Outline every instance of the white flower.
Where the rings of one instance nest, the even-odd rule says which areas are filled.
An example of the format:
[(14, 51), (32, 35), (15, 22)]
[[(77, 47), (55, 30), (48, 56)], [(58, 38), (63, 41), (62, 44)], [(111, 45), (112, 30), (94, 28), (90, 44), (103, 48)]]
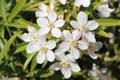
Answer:
[(37, 63), (42, 64), (45, 60), (47, 57), (47, 60), (51, 62), (54, 61), (55, 57), (54, 52), (51, 50), (54, 49), (56, 46), (56, 42), (52, 40), (46, 42), (46, 40), (44, 36), (42, 36), (39, 38), (39, 42), (35, 44), (31, 44), (27, 50), (29, 52), (37, 51), (36, 52), (38, 51), (38, 54), (36, 58), (37, 62)]
[(39, 34), (40, 35), (44, 35), (51, 31), (51, 33), (53, 36), (59, 38), (57, 37), (61, 37), (62, 34), (59, 28), (63, 27), (64, 23), (65, 23), (63, 19), (61, 19), (57, 20), (57, 15), (54, 11), (50, 11), (48, 15), (48, 19), (44, 18), (38, 18), (37, 21), (38, 25), (41, 27), (39, 31), (38, 30)]
[(92, 76), (93, 80), (109, 80), (108, 76), (105, 75), (106, 71), (107, 73), (107, 68), (103, 68), (99, 69), (99, 65), (98, 67), (95, 63), (94, 65), (93, 63), (92, 70), (91, 69), (88, 73), (89, 76)]
[(21, 39), (25, 41), (25, 42), (29, 42), (29, 43), (26, 48), (28, 48), (26, 50), (28, 53), (32, 53), (36, 51), (34, 51), (35, 46), (32, 47), (34, 48), (30, 48), (32, 49), (28, 51), (28, 49), (32, 44), (33, 45), (37, 44), (38, 42), (38, 40), (40, 36), (39, 36), (37, 31), (32, 27), (28, 26), (28, 33), (24, 33), (21, 37)]
[(89, 56), (94, 59), (97, 59), (97, 55), (94, 53), (96, 52), (101, 48), (103, 44), (100, 42), (96, 42), (94, 43), (89, 43), (89, 45), (87, 51)]
[[(58, 0), (62, 5), (65, 5), (67, 0)], [(51, 0), (51, 2), (55, 4), (56, 3), (58, 2), (56, 2), (57, 0)]]
[(86, 13), (81, 11), (81, 12), (78, 13), (77, 17), (77, 21), (72, 20), (74, 21), (70, 21), (70, 23), (73, 27), (74, 28), (78, 30), (78, 32), (79, 30), (82, 36), (82, 40), (83, 39), (87, 41), (94, 42), (92, 43), (96, 42), (96, 40), (94, 34), (91, 32), (90, 31), (94, 30), (98, 27), (98, 23), (97, 22), (93, 20), (89, 21), (87, 21), (88, 19), (88, 15), (87, 17)]
[(114, 12), (115, 9), (113, 9), (109, 8), (108, 4), (104, 4), (100, 5), (97, 9), (99, 12), (100, 17), (101, 17), (105, 18), (110, 17), (111, 13)]
[(88, 47), (87, 43), (84, 41), (79, 40), (81, 36), (80, 32), (76, 30), (72, 32), (72, 35), (70, 31), (66, 30), (63, 31), (63, 36), (64, 40), (60, 45), (57, 51), (65, 52), (66, 51), (70, 50), (70, 54), (76, 59), (77, 59), (81, 56), (80, 55), (78, 48), (82, 50), (86, 50)]
[(49, 7), (43, 3), (40, 3), (39, 7), (40, 11), (36, 11), (35, 13), (37, 18), (38, 17), (47, 17), (49, 12), (54, 9), (54, 4), (51, 3), (50, 6), (51, 7)]
[(78, 7), (80, 7), (82, 5), (84, 7), (88, 7), (90, 4), (90, 0), (75, 0), (75, 1), (74, 5)]
[(64, 53), (58, 52), (56, 54), (56, 59), (60, 62), (55, 63), (50, 66), (50, 70), (55, 70), (56, 71), (61, 70), (61, 71), (65, 78), (70, 78), (71, 76), (71, 71), (75, 72), (79, 72), (81, 70), (78, 64), (76, 64), (74, 58), (69, 54), (65, 55)]

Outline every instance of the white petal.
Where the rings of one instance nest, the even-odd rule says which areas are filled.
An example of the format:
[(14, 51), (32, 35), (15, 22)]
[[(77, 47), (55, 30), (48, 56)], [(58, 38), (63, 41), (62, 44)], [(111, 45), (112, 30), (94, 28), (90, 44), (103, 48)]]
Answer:
[(60, 61), (60, 60), (64, 60), (65, 58), (65, 54), (62, 52), (56, 52), (55, 55), (56, 55), (56, 59)]
[(55, 22), (56, 18), (57, 20), (57, 16), (56, 12), (55, 12), (52, 10), (51, 10), (48, 15), (48, 18), (50, 22)]
[(76, 29), (80, 26), (77, 21), (70, 21), (71, 26)]
[(87, 25), (86, 25), (88, 30), (96, 30), (94, 29), (98, 28), (99, 24), (95, 21), (91, 20), (93, 21), (88, 21)]
[(97, 59), (97, 55), (93, 52), (88, 52), (88, 55), (93, 59)]
[(79, 72), (81, 70), (78, 64), (73, 63), (69, 63), (70, 65), (71, 70), (75, 72)]
[(64, 52), (68, 51), (70, 47), (70, 46), (69, 42), (62, 42), (59, 47), (59, 51)]
[(90, 0), (82, 0), (82, 3), (83, 7), (88, 7), (90, 4)]
[(39, 44), (41, 45), (42, 44), (46, 44), (46, 38), (44, 36), (40, 36), (38, 40)]
[(94, 48), (94, 51), (97, 51), (101, 49), (103, 45), (101, 42), (97, 42), (93, 44)]
[(66, 60), (70, 62), (75, 62), (75, 59), (73, 55), (69, 54), (68, 53), (65, 57), (65, 61)]
[(85, 25), (87, 23), (88, 17), (85, 12), (82, 11), (78, 13), (77, 18), (78, 21), (81, 26)]
[(27, 53), (31, 53), (35, 52), (39, 50), (39, 46), (37, 42), (32, 42), (28, 44), (26, 48)]
[(66, 4), (66, 0), (58, 0), (62, 3), (61, 4), (65, 5)]
[(39, 7), (41, 11), (46, 11), (48, 7), (44, 4), (42, 3), (40, 3)]
[(81, 35), (81, 32), (77, 30), (75, 30), (72, 32), (73, 38), (73, 40), (77, 40), (80, 39)]
[(63, 26), (65, 22), (64, 20), (60, 19), (55, 22), (55, 27), (63, 27)]
[(46, 54), (48, 61), (53, 62), (55, 59), (55, 53), (54, 55), (53, 51), (49, 50), (46, 52)]
[(70, 41), (72, 39), (72, 35), (70, 31), (68, 30), (64, 30), (63, 32), (63, 36), (65, 40), (66, 41)]
[(38, 12), (35, 12), (36, 17), (45, 17), (49, 14), (48, 13), (40, 11), (36, 11)]
[(20, 38), (26, 42), (30, 42), (31, 41), (31, 37), (30, 33), (24, 33)]
[(80, 7), (82, 3), (81, 0), (75, 0), (75, 1), (74, 5), (78, 7)]
[(88, 47), (88, 43), (84, 41), (80, 40), (82, 41), (78, 41), (78, 47), (82, 50), (86, 50)]
[(68, 68), (65, 68), (61, 69), (61, 71), (65, 78), (70, 78), (71, 76), (71, 72)]
[(41, 64), (45, 61), (46, 57), (45, 53), (43, 53), (39, 52), (36, 58), (37, 63)]
[(45, 18), (38, 18), (37, 20), (37, 24), (41, 27), (48, 27), (48, 20)]
[(89, 41), (95, 43), (96, 42), (95, 35), (90, 32), (88, 32), (87, 31), (86, 36), (88, 40)]
[(56, 28), (53, 28), (51, 31), (52, 35), (57, 38), (61, 37), (62, 35), (62, 31), (61, 33), (60, 29)]
[(46, 43), (46, 48), (51, 49), (55, 48), (56, 46), (56, 42), (53, 40), (51, 40)]
[(49, 27), (42, 27), (44, 28), (40, 28), (38, 31), (38, 34), (41, 36), (46, 34), (49, 33), (50, 29)]
[(57, 72), (60, 68), (60, 64), (59, 66), (60, 63), (58, 62), (53, 64), (52, 64), (49, 69), (49, 71), (56, 70)]
[(104, 74), (108, 71), (108, 68), (103, 68), (99, 71), (103, 72), (101, 73)]
[(78, 49), (74, 47), (71, 47), (70, 52), (70, 54), (76, 59), (78, 59), (80, 55), (80, 54)]

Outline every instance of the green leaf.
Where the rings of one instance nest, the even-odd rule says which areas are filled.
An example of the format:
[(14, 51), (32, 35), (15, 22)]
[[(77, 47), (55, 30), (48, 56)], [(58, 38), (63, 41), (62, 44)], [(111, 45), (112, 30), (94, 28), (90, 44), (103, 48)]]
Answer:
[(7, 18), (6, 12), (5, 5), (6, 7), (6, 2), (5, 1), (7, 0), (0, 0), (0, 11), (5, 22), (6, 24), (7, 22), (6, 16)]
[(27, 58), (27, 59), (24, 64), (23, 69), (24, 70), (25, 70), (32, 59), (35, 54), (36, 53), (34, 53), (30, 54)]
[(9, 16), (8, 18), (8, 22), (11, 22), (14, 17), (17, 17), (15, 16), (19, 13), (26, 1), (27, 0), (19, 0), (15, 6), (12, 10), (12, 11)]
[(33, 58), (31, 64), (30, 70), (33, 71), (37, 65), (36, 59), (37, 53)]
[(54, 75), (54, 73), (56, 72), (52, 71), (51, 72), (40, 75), (40, 78), (47, 78), (53, 75)]
[(1, 26), (0, 29), (0, 37), (4, 38), (4, 33), (5, 31), (3, 26)]
[(15, 50), (14, 54), (16, 54), (25, 50), (26, 50), (26, 47), (28, 43), (24, 42), (22, 43), (21, 43), (17, 45), (17, 49)]
[(33, 26), (38, 29), (39, 28), (38, 25), (31, 22), (27, 21), (23, 19), (18, 19), (18, 23), (22, 26), (24, 27), (22, 28), (27, 28), (29, 26), (27, 25)]
[(103, 3), (103, 0), (96, 0), (85, 10), (86, 14), (89, 14), (96, 9), (99, 5)]
[(102, 30), (100, 30), (97, 34), (104, 37), (109, 38), (110, 37), (108, 33)]
[(13, 44), (14, 41), (19, 34), (20, 36), (21, 31), (20, 31), (16, 33), (5, 43), (5, 45), (3, 49), (0, 53), (0, 62), (5, 56), (5, 54), (6, 56), (8, 51), (9, 51), (11, 44)]
[(95, 19), (97, 20), (94, 20), (98, 22), (100, 26), (109, 27), (109, 26), (113, 27), (116, 26), (120, 26), (120, 20), (114, 19)]

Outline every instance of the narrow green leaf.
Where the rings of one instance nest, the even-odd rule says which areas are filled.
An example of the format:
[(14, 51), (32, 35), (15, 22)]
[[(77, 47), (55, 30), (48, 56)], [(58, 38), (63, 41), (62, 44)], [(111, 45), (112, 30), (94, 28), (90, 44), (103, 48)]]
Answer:
[(101, 26), (107, 27), (111, 26), (112, 27), (116, 26), (120, 26), (120, 20), (114, 19), (96, 19), (96, 20), (99, 24)]
[(110, 37), (108, 33), (102, 30), (100, 30), (97, 34), (102, 36), (108, 38)]
[(26, 50), (26, 47), (28, 43), (24, 42), (22, 43), (21, 43), (17, 45), (17, 49), (15, 50), (14, 54), (16, 54), (25, 50)]
[(27, 25), (33, 26), (38, 29), (39, 28), (38, 25), (28, 21), (23, 19), (18, 19), (18, 23), (22, 26), (24, 27), (22, 28), (27, 28), (29, 26)]
[(73, 15), (76, 20), (77, 18), (77, 11), (76, 6), (73, 5)]
[(24, 64), (23, 69), (24, 70), (25, 70), (32, 59), (35, 54), (36, 53), (34, 53), (30, 54), (27, 58), (27, 59)]
[(0, 29), (0, 37), (4, 38), (4, 26), (1, 26)]
[(33, 71), (37, 65), (36, 59), (37, 53), (33, 58), (31, 64), (30, 70)]
[(0, 11), (5, 22), (6, 24), (7, 22), (6, 17), (7, 17), (6, 13), (6, 9), (5, 8), (6, 2), (5, 1), (7, 0), (0, 0)]
[(27, 0), (19, 0), (15, 6), (12, 10), (12, 11), (9, 16), (8, 18), (8, 22), (11, 22), (14, 17), (19, 13), (23, 6), (26, 1)]
[(54, 75), (54, 73), (56, 72), (52, 71), (51, 72), (40, 75), (40, 78), (47, 78), (53, 75)]
[(96, 0), (84, 11), (88, 14), (89, 14), (94, 10), (101, 4), (102, 4), (103, 0)]
[(5, 45), (3, 49), (0, 53), (0, 61), (5, 57), (3, 56), (7, 55), (7, 51), (8, 52), (11, 45), (14, 41), (19, 34), (20, 36), (21, 31), (20, 31), (16, 33), (5, 43)]

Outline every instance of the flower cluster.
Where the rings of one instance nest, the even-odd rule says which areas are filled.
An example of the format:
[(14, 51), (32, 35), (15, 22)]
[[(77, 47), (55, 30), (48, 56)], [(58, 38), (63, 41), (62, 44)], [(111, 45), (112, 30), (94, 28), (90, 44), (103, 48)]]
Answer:
[[(28, 33), (24, 33), (21, 37), (25, 42), (29, 42), (29, 43), (26, 48), (27, 53), (31, 54), (32, 53), (36, 52), (38, 53), (36, 59), (37, 63), (40, 64), (44, 63), (45, 60), (47, 60), (50, 62), (56, 61), (55, 62), (57, 63), (53, 63), (50, 67), (50, 70), (54, 70), (56, 71), (60, 69), (65, 78), (70, 78), (71, 76), (71, 71), (75, 72), (79, 72), (81, 70), (79, 66), (76, 61), (77, 59), (81, 58), (83, 53), (87, 53), (91, 58), (96, 59), (97, 59), (97, 55), (94, 53), (96, 52), (102, 47), (102, 43), (96, 41), (94, 30), (98, 28), (99, 24), (96, 21), (92, 20), (88, 20), (88, 16), (87, 15), (84, 11), (80, 11), (77, 15), (77, 20), (71, 20), (69, 23), (71, 26), (73, 30), (69, 30), (65, 28), (64, 23), (65, 25), (65, 20), (57, 17), (59, 16), (57, 14), (54, 10), (54, 6), (55, 2), (56, 1), (52, 0), (50, 5), (49, 7), (46, 5), (42, 3), (39, 6), (40, 11), (36, 11), (37, 21), (38, 26), (40, 27), (38, 31), (34, 28), (29, 26), (28, 29)], [(90, 4), (90, 0), (75, 0), (74, 6), (80, 7), (81, 5), (84, 7), (88, 7)], [(59, 0), (62, 4), (66, 4), (66, 0)], [(56, 41), (57, 39), (62, 40), (60, 41)], [(48, 38), (51, 37), (53, 38)]]

